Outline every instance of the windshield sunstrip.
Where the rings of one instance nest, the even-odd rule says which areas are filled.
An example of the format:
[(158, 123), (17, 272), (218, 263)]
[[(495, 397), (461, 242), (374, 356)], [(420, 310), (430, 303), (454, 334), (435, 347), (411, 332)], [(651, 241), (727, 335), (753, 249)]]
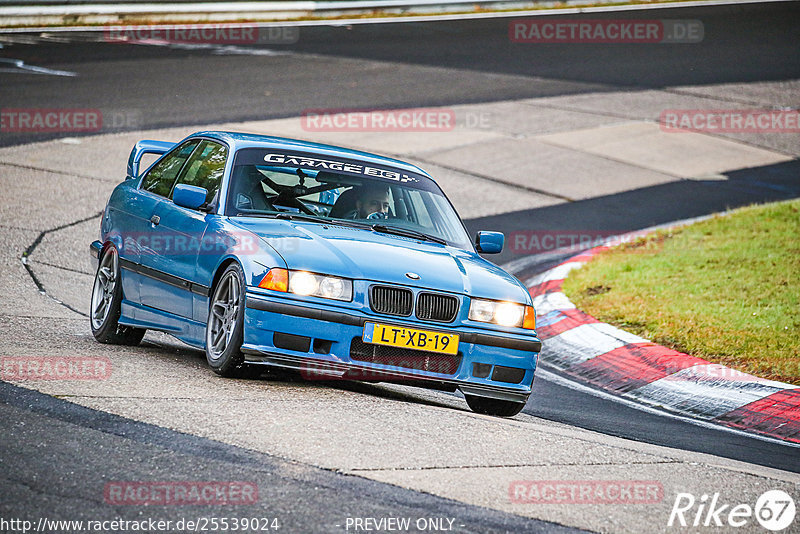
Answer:
[(234, 161), (234, 166), (250, 165), (276, 167), (289, 167), (332, 172), (352, 176), (386, 181), (388, 183), (398, 183), (414, 188), (439, 193), (438, 189), (432, 180), (420, 174), (383, 165), (345, 158), (335, 157), (329, 157), (324, 155), (289, 151), (277, 149), (246, 148), (238, 150)]

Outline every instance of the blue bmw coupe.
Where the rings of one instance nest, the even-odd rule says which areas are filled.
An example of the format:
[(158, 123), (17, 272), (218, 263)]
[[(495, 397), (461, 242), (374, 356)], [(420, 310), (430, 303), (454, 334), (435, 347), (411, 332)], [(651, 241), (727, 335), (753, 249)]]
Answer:
[[(448, 391), (460, 390), (474, 412), (511, 417), (523, 408), (531, 392), (541, 342), (536, 335), (532, 299), (522, 282), (479, 256), (502, 251), (503, 233), (478, 232), (473, 242), (454, 209), (432, 177), (414, 165), (376, 155), (290, 139), (207, 130), (178, 142), (138, 141), (130, 155), (126, 179), (115, 188), (102, 216), (100, 238), (89, 246), (97, 265), (91, 300), (91, 330), (102, 343), (139, 344), (147, 328), (168, 333), (205, 352), (211, 369), (226, 377), (244, 376), (269, 365), (298, 370), (306, 377), (400, 383)], [(143, 154), (155, 154), (159, 158), (141, 174), (139, 167)]]

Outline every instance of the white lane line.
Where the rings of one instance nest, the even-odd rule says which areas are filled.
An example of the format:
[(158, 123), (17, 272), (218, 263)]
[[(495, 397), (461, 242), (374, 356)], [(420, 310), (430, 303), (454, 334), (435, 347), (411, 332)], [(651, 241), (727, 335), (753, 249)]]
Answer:
[(0, 58), (0, 63), (10, 64), (15, 68), (0, 68), (0, 72), (17, 73), (29, 73), (60, 76), (71, 77), (78, 76), (75, 72), (50, 69), (27, 64), (22, 60), (10, 58)]
[(152, 39), (144, 40), (132, 41), (132, 44), (151, 46), (162, 46), (175, 49), (186, 50), (210, 50), (213, 54), (222, 55), (242, 55), (265, 56), (272, 56), (293, 55), (293, 53), (286, 51), (277, 51), (272, 49), (262, 48), (251, 48), (233, 45), (229, 45), (206, 43), (179, 43)]
[(613, 395), (604, 391), (592, 388), (562, 377), (541, 367), (537, 367), (536, 376), (557, 385), (599, 398), (619, 403), (634, 409), (662, 417), (670, 418), (704, 428), (722, 431), (753, 439), (800, 449), (800, 444), (782, 440), (754, 433), (742, 431), (734, 428), (701, 420), (679, 415), (643, 405), (637, 402)]

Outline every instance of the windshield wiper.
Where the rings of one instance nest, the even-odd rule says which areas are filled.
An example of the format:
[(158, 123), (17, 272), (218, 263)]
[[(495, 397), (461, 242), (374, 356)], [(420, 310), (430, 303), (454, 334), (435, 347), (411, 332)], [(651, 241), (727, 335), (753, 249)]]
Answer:
[(382, 224), (370, 224), (346, 219), (334, 218), (330, 218), (299, 213), (287, 212), (280, 212), (276, 213), (260, 213), (246, 214), (250, 216), (288, 220), (295, 220), (313, 222), (325, 225), (334, 225), (347, 226), (365, 229), (371, 229), (378, 232), (419, 239), (434, 242), (439, 244), (446, 245), (447, 243), (444, 239), (414, 230), (395, 226), (389, 226)]
[(261, 212), (247, 213), (238, 212), (237, 216), (255, 217), (288, 220), (301, 220), (322, 223), (328, 223), (330, 220), (326, 218), (310, 215), (286, 212), (268, 213)]
[(272, 214), (273, 219), (274, 218), (289, 220), (297, 220), (315, 222), (326, 225), (334, 225), (353, 227), (365, 229), (371, 228), (368, 224), (361, 223), (354, 221), (333, 218), (288, 212), (280, 212), (276, 214)]
[(329, 221), (329, 219), (323, 217), (305, 214), (288, 212), (280, 212), (273, 215), (273, 217), (277, 219), (294, 220), (298, 220), (314, 222), (325, 223)]
[(372, 229), (379, 232), (421, 239), (431, 241), (439, 244), (446, 245), (447, 243), (444, 239), (410, 229), (393, 226), (389, 226), (381, 224), (373, 224)]

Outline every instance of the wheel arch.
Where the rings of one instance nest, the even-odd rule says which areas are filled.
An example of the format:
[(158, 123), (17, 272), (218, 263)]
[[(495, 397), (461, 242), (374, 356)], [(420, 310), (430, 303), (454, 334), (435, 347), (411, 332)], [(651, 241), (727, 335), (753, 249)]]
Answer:
[(110, 247), (114, 247), (119, 255), (121, 249), (123, 245), (121, 237), (117, 235), (107, 235), (103, 241), (98, 255), (98, 261), (105, 254)]
[(221, 261), (214, 274), (209, 289), (208, 307), (210, 308), (214, 291), (222, 275), (229, 266), (235, 263), (237, 263), (244, 273), (244, 268), (241, 263), (237, 258), (230, 256)]

